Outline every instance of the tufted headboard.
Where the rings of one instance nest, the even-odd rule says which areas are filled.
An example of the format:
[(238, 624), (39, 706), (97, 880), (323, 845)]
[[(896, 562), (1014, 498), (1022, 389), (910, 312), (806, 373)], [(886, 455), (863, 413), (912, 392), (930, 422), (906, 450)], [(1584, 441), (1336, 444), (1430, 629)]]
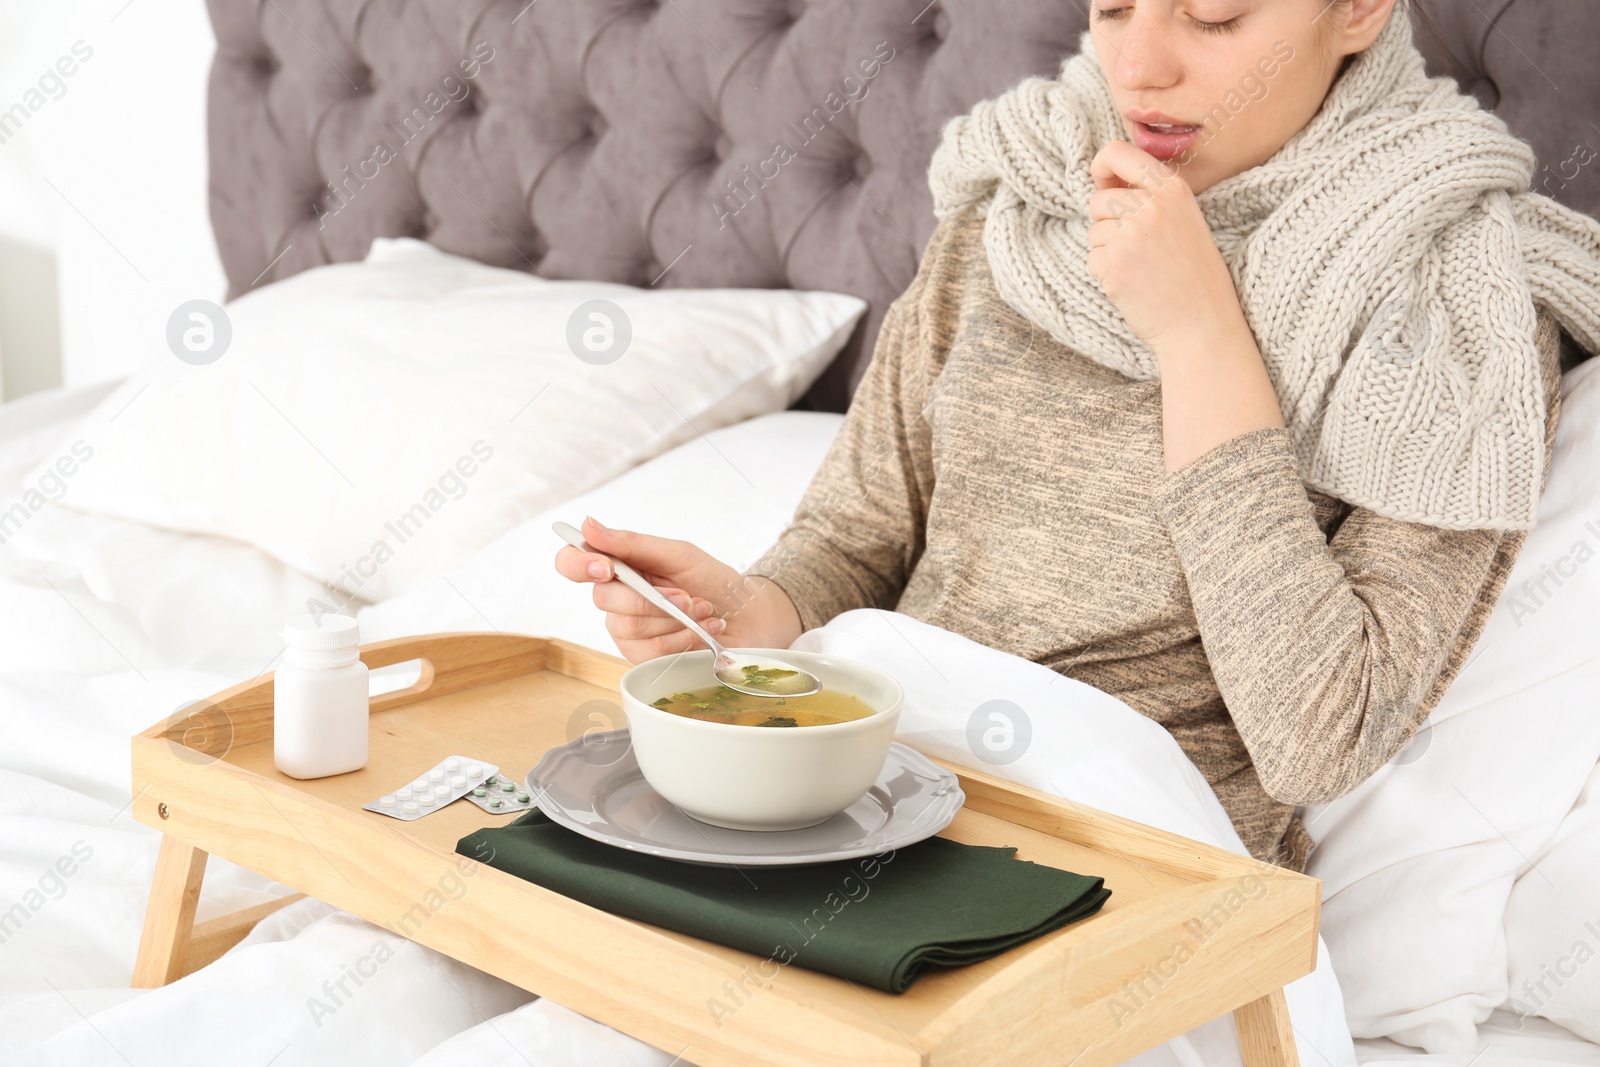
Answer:
[[(362, 258), (374, 236), (412, 235), (476, 260), (556, 277), (678, 287), (787, 287), (843, 291), (867, 298), (872, 308), (846, 350), (797, 407), (845, 411), (888, 304), (909, 285), (934, 224), (925, 171), (943, 121), (1032, 74), (1053, 75), (1087, 26), (1088, 0), (425, 0), (207, 0), (218, 46), (209, 86), (210, 199), (213, 224), (232, 296), (319, 264)], [(1418, 28), (1431, 73), (1450, 73), (1534, 145), (1542, 166), (1535, 185), (1559, 200), (1600, 216), (1600, 143), (1600, 69), (1591, 51), (1600, 34), (1600, 5), (1591, 0), (1428, 0), (1436, 29)]]

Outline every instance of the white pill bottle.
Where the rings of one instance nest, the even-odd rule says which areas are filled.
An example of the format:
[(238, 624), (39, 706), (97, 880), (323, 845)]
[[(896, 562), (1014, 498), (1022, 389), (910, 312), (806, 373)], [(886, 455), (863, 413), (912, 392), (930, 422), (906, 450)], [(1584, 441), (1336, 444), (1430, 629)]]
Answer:
[(282, 665), (274, 673), (274, 757), (277, 770), (297, 779), (312, 779), (344, 773), (364, 767), (368, 761), (369, 695), (369, 669), (358, 657), (358, 623), (353, 617), (333, 614), (306, 614), (289, 617), (280, 633), (285, 643)]

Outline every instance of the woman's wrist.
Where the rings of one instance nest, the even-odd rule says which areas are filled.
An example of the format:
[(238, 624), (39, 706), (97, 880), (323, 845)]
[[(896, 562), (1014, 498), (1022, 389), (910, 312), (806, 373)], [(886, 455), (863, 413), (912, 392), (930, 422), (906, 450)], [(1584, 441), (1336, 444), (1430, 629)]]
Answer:
[(1166, 471), (1175, 471), (1219, 445), (1249, 431), (1284, 426), (1280, 404), (1258, 347), (1241, 313), (1237, 317), (1195, 322), (1152, 345), (1161, 369), (1164, 451)]
[(739, 574), (729, 597), (730, 604), (724, 615), (728, 624), (728, 631), (737, 635), (739, 640), (753, 647), (788, 648), (805, 629), (797, 607), (782, 586), (770, 578), (753, 574)]

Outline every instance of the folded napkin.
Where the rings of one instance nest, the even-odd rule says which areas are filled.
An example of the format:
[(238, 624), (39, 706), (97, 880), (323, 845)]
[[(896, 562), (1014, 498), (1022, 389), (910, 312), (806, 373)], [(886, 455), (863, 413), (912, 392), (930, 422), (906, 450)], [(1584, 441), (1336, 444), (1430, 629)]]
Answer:
[(793, 867), (703, 866), (612, 847), (564, 828), (535, 808), (507, 825), (478, 830), (458, 841), (457, 852), (603, 910), (761, 955), (780, 965), (793, 963), (899, 994), (931, 967), (951, 967), (984, 960), (1098, 911), (1110, 894), (1102, 879), (1013, 858), (1016, 848), (975, 846), (935, 837), (872, 857)]

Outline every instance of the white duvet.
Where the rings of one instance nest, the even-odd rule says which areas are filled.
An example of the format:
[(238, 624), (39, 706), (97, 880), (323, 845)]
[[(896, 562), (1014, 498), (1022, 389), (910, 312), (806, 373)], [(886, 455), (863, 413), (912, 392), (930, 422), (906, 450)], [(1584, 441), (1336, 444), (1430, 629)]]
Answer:
[[(518, 1064), (692, 1064), (693, 1051), (655, 1049), (312, 899), (282, 909), (213, 966), (158, 991), (127, 989), (159, 836), (130, 818), (129, 736), (193, 700), (270, 668), (277, 650), (276, 626), (318, 592), (317, 584), (241, 543), (158, 530), (48, 506), (10, 533), (0, 552), (0, 826), (0, 1063), (9, 1064)], [(797, 646), (877, 659), (908, 683), (901, 737), (932, 754), (978, 766), (1079, 802), (1240, 852), (1244, 850), (1210, 788), (1166, 732), (1116, 700), (1046, 669), (894, 613), (858, 610), (802, 637)], [(610, 524), (690, 537), (737, 567), (749, 563), (783, 527), (837, 426), (838, 416), (783, 412), (736, 426), (626, 475), (559, 510), (569, 522), (592, 510)], [(555, 578), (549, 564), (558, 545), (545, 516), (506, 535), (449, 575), (362, 611), (363, 640), (450, 629), (542, 633), (611, 649), (586, 591)], [(1316, 971), (1288, 988), (1302, 1064), (1357, 1063), (1325, 946)], [(0, 500), (14, 497), (17, 477), (99, 394), (85, 390), (6, 409), (0, 421)], [(701, 475), (731, 455), (757, 484), (739, 518), (664, 521), (682, 479)], [(1024, 756), (992, 769), (967, 752), (966, 729), (975, 706), (1004, 698), (1025, 710), (1034, 735)], [(1144, 1067), (1226, 1067), (1240, 1063), (1231, 1019), (1225, 1016), (1130, 1062)], [(201, 920), (287, 893), (287, 889), (213, 857), (200, 904)]]

